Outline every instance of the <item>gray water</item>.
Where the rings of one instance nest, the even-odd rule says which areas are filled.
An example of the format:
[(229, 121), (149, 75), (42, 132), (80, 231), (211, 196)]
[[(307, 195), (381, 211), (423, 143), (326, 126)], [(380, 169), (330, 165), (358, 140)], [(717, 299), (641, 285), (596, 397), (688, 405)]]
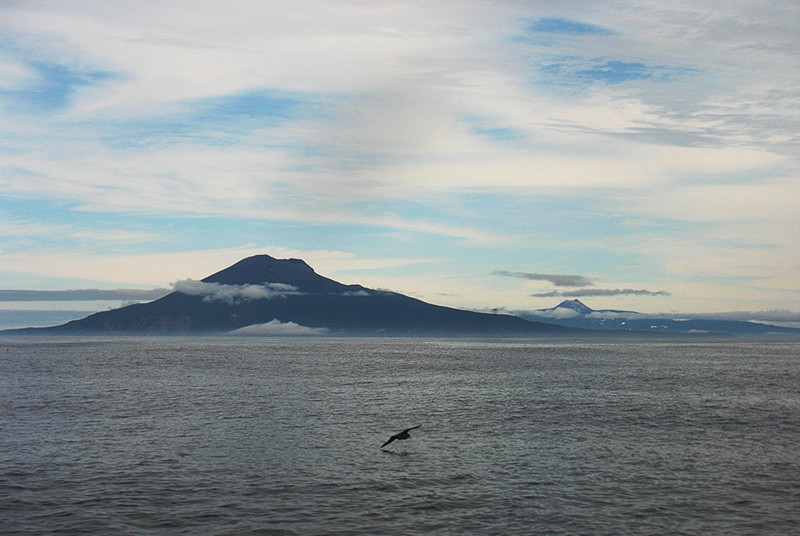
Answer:
[[(731, 341), (612, 342), (360, 339), (0, 339), (0, 534), (23, 534), (797, 534), (800, 528), (800, 346), (797, 342)], [(410, 439), (378, 448), (391, 434), (420, 423)]]

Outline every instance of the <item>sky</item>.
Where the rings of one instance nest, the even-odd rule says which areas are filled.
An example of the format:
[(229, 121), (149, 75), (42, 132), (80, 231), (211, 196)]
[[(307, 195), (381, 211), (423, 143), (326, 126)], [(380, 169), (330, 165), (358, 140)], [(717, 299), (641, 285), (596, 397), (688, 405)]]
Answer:
[(441, 305), (480, 310), (534, 310), (576, 297), (591, 307), (674, 314), (725, 313), (763, 319), (800, 315), (800, 3), (780, 1), (409, 1), (387, 2), (300, 0), (293, 2), (140, 0), (136, 2), (78, 1), (9, 1), (0, 3), (0, 325), (49, 322), (58, 314), (83, 315), (174, 289), (177, 282), (200, 279), (253, 254), (303, 259), (320, 274), (348, 284), (392, 290)]

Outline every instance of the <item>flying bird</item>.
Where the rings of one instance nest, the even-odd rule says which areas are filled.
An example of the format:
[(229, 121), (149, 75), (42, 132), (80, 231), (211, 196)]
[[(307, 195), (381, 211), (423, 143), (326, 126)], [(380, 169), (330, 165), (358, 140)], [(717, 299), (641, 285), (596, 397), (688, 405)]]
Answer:
[(393, 442), (395, 440), (405, 440), (410, 438), (410, 431), (421, 427), (421, 425), (419, 425), (403, 430), (403, 431), (391, 436), (380, 448), (382, 448)]

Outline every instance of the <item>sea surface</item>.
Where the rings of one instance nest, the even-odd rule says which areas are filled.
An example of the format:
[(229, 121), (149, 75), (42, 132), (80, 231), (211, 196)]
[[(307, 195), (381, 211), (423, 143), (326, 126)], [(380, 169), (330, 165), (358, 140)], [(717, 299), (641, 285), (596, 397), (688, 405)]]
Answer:
[[(655, 534), (791, 535), (800, 533), (800, 346), (799, 342), (678, 340), (651, 341), (458, 340), (454, 339), (216, 338), (28, 339), (4, 338), (0, 348), (0, 535), (62, 534), (286, 534), (503, 534)], [(409, 439), (379, 448), (390, 435), (420, 423)]]

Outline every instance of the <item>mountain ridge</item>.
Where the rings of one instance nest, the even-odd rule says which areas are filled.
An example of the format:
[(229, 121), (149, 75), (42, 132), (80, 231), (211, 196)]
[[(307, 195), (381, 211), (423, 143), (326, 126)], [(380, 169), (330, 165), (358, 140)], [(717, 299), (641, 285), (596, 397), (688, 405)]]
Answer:
[(777, 326), (763, 323), (745, 321), (687, 318), (674, 318), (664, 315), (650, 315), (633, 311), (606, 309), (594, 310), (577, 299), (563, 301), (555, 307), (530, 311), (511, 311), (523, 319), (544, 321), (567, 327), (599, 331), (631, 332), (670, 335), (708, 335), (753, 337), (766, 336), (782, 336), (796, 337), (800, 336), (800, 329)]
[(394, 292), (370, 289), (359, 285), (346, 285), (320, 275), (301, 259), (276, 259), (268, 255), (257, 255), (246, 258), (199, 281), (187, 280), (176, 283), (174, 292), (153, 301), (101, 312), (57, 326), (9, 331), (33, 334), (176, 334), (181, 335), (229, 333), (242, 328), (273, 323), (292, 324), (333, 334), (380, 335), (537, 336), (549, 335), (562, 336), (579, 335), (581, 330), (539, 321), (530, 321), (510, 315), (499, 315), (469, 311), (435, 305)]
[(800, 330), (758, 323), (728, 320), (678, 319), (618, 310), (594, 310), (578, 299), (566, 300), (549, 309), (489, 313), (470, 311), (435, 305), (391, 291), (371, 289), (360, 285), (346, 285), (319, 274), (302, 259), (277, 259), (267, 255), (255, 255), (241, 260), (198, 281), (189, 279), (175, 283), (173, 292), (152, 301), (95, 313), (80, 319), (49, 327), (11, 329), (0, 332), (6, 334), (74, 335), (78, 334), (189, 335), (236, 333), (283, 334), (287, 333), (374, 336), (541, 336), (564, 337), (694, 336), (800, 336)]

